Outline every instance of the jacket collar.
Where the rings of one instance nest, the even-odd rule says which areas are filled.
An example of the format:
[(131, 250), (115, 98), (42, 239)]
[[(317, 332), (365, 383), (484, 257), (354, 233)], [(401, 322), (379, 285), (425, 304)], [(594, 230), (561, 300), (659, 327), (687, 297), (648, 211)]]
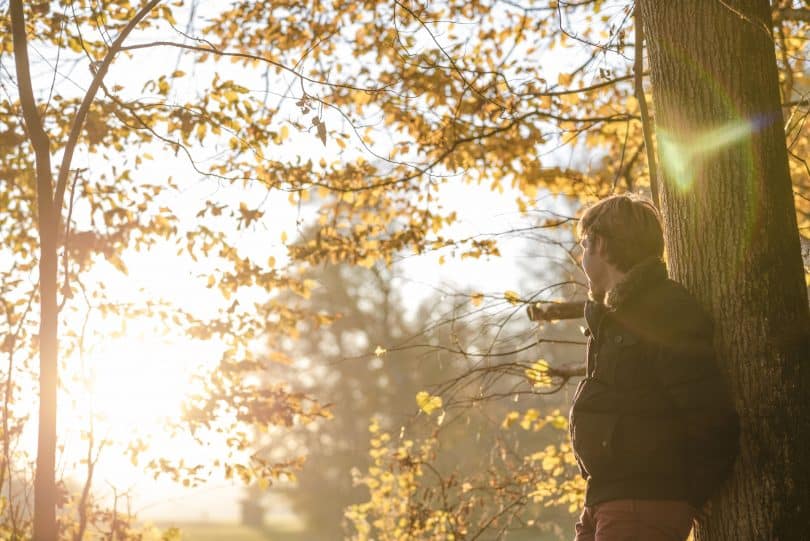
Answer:
[(621, 281), (605, 294), (604, 305), (610, 311), (615, 311), (639, 295), (653, 288), (668, 277), (666, 265), (663, 260), (657, 257), (649, 257), (638, 263), (629, 270)]
[(661, 258), (653, 256), (643, 260), (631, 268), (625, 275), (623, 279), (605, 294), (603, 298), (596, 298), (589, 291), (589, 299), (585, 305), (584, 315), (589, 328), (593, 334), (605, 312), (615, 312), (645, 292), (651, 289), (668, 277), (666, 265)]

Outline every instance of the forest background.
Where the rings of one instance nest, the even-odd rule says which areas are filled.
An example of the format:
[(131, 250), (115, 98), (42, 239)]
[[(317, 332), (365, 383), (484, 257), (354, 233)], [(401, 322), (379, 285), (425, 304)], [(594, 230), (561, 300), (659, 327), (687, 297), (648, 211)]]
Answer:
[[(690, 3), (698, 20), (748, 28), (763, 20), (778, 70), (779, 112), (753, 118), (730, 106), (687, 145), (656, 134), (649, 63), (636, 30), (642, 11), (632, 2), (246, 2), (118, 1), (3, 2), (0, 113), (3, 353), (2, 529), (6, 538), (134, 539), (148, 529), (138, 518), (146, 478), (192, 488), (236, 478), (252, 503), (280, 495), (305, 526), (307, 539), (569, 538), (584, 488), (567, 441), (569, 391), (584, 369), (580, 313), (587, 286), (578, 268), (576, 218), (583, 206), (611, 193), (638, 192), (665, 203), (676, 195), (702, 201), (700, 175), (686, 171), (696, 157), (738, 148), (744, 164), (754, 161), (753, 138), (775, 125), (783, 131), (792, 185), (790, 203), (763, 198), (757, 204), (794, 220), (786, 242), (808, 234), (806, 30), (810, 7), (799, 1)], [(719, 102), (737, 104), (736, 90), (720, 72), (684, 59)], [(748, 239), (761, 224), (754, 211), (729, 217)], [(689, 216), (663, 206), (668, 232)], [(547, 311), (537, 324), (525, 317), (529, 305)], [(708, 231), (721, 244), (724, 226)], [(729, 239), (740, 252), (751, 246)]]

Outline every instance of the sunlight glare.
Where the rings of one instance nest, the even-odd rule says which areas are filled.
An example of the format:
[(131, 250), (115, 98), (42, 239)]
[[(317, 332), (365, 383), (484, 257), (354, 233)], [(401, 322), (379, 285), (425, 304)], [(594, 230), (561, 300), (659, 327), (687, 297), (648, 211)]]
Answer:
[(696, 159), (721, 150), (749, 137), (764, 126), (763, 122), (736, 120), (714, 129), (699, 134), (688, 141), (678, 141), (675, 137), (663, 130), (659, 130), (660, 153), (662, 164), (669, 177), (681, 191), (688, 191), (692, 186), (695, 179), (695, 163)]
[(68, 460), (82, 458), (87, 446), (75, 437), (92, 430), (97, 447), (102, 441), (106, 444), (99, 463), (100, 477), (114, 484), (131, 485), (144, 477), (143, 467), (131, 464), (125, 447), (139, 440), (169, 460), (202, 454), (199, 446), (189, 438), (179, 438), (171, 434), (169, 423), (178, 421), (183, 413), (183, 401), (197, 390), (200, 381), (196, 377), (204, 374), (215, 366), (222, 349), (217, 344), (194, 342), (183, 337), (157, 336), (142, 331), (104, 342), (88, 353), (78, 376), (83, 388), (82, 394), (62, 403), (65, 407), (60, 413), (60, 426), (74, 437), (68, 437)]
[(192, 391), (193, 360), (186, 355), (178, 344), (173, 344), (166, 340), (151, 340), (147, 338), (131, 338), (127, 337), (108, 343), (89, 360), (88, 397), (95, 418), (104, 421), (116, 435), (126, 437), (136, 431), (157, 432), (165, 421), (180, 416), (183, 399)]

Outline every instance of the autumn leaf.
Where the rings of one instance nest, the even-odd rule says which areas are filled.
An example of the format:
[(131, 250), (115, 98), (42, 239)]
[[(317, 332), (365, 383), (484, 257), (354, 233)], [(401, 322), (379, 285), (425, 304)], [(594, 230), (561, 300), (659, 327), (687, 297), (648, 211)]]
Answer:
[(425, 391), (420, 391), (416, 396), (416, 401), (419, 408), (428, 415), (432, 414), (434, 411), (442, 407), (442, 401), (441, 397), (431, 395)]
[(275, 144), (281, 144), (288, 138), (289, 134), (289, 128), (287, 125), (283, 125), (280, 129), (274, 140)]
[(515, 411), (510, 411), (505, 417), (501, 424), (501, 428), (506, 429), (512, 426), (520, 417), (519, 412)]
[(532, 363), (531, 367), (526, 369), (525, 372), (526, 377), (532, 385), (534, 387), (539, 387), (551, 385), (551, 378), (548, 373), (549, 369), (549, 365), (546, 361), (542, 359)]

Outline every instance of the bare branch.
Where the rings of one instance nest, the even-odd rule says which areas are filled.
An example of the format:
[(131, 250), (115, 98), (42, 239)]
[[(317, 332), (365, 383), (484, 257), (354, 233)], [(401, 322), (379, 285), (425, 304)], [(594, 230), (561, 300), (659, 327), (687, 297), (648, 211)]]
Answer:
[(547, 321), (569, 319), (578, 319), (583, 317), (584, 309), (584, 302), (541, 302), (530, 304), (527, 308), (528, 317), (532, 321)]
[[(634, 73), (629, 75), (621, 76), (585, 87), (573, 89), (569, 89), (558, 91), (545, 91), (519, 92), (515, 95), (522, 96), (530, 96), (537, 97), (539, 96), (552, 97), (583, 93), (585, 93), (633, 79), (637, 77)], [(647, 73), (643, 73), (642, 76), (647, 76)]]
[(643, 84), (643, 68), (644, 38), (643, 21), (638, 3), (634, 7), (635, 28), (636, 32), (634, 68), (635, 80), (635, 95), (639, 105), (642, 122), (642, 128), (650, 178), (651, 195), (655, 206), (659, 208), (659, 190), (656, 160), (653, 142), (653, 129), (648, 110)]
[(283, 64), (268, 58), (253, 54), (230, 51), (224, 51), (211, 46), (205, 47), (181, 43), (166, 41), (155, 41), (150, 43), (136, 44), (120, 48), (121, 51), (131, 51), (141, 49), (157, 47), (171, 47), (189, 50), (207, 54), (226, 57), (240, 58), (248, 60), (267, 63), (283, 71), (286, 71), (307, 82), (319, 85), (371, 93), (379, 93), (387, 90), (391, 85), (383, 85), (379, 87), (360, 87), (348, 84), (332, 83), (326, 81), (322, 81), (308, 77)]

